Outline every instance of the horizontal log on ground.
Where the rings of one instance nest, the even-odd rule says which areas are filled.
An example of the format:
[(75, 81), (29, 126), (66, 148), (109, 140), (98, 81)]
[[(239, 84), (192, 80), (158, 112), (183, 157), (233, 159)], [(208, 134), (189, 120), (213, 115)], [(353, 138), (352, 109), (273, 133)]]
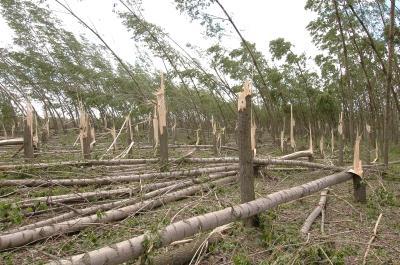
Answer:
[[(6, 231), (0, 234), (8, 234), (44, 226), (65, 221), (78, 216), (83, 216), (95, 213), (99, 211), (104, 211), (132, 204), (137, 202), (139, 200), (136, 198), (127, 199), (114, 202), (91, 206), (86, 208), (81, 209), (69, 212), (50, 218), (20, 227)], [(157, 184), (159, 183), (143, 185), (142, 191), (144, 192), (152, 190), (158, 186), (163, 186), (159, 189), (143, 195), (140, 199), (148, 199), (156, 196), (166, 191), (170, 191), (184, 187), (194, 183), (199, 183), (217, 179), (228, 176), (236, 175), (238, 173), (235, 171), (230, 171), (228, 172), (223, 172), (219, 173), (211, 174), (207, 177), (202, 177), (188, 181), (180, 181), (178, 184), (177, 181), (169, 182), (163, 182), (169, 185), (164, 186)], [(170, 185), (174, 185), (173, 187)], [(166, 189), (162, 189), (166, 187)]]
[(18, 138), (16, 138), (10, 139), (0, 140), (0, 146), (15, 145), (22, 145), (23, 143), (24, 142), (22, 137)]
[[(78, 209), (62, 214), (40, 221), (6, 231), (0, 234), (8, 234), (20, 232), (26, 230), (32, 229), (49, 225), (62, 222), (68, 220), (77, 216), (83, 216), (99, 212), (100, 211), (106, 211), (111, 209), (128, 205), (138, 202), (138, 198), (134, 197), (136, 198), (131, 198), (114, 202), (106, 203), (101, 204), (88, 207), (82, 209)], [(163, 188), (167, 187), (167, 190), (171, 189), (170, 185), (174, 185), (177, 183), (166, 182), (168, 185), (161, 187), (157, 190), (143, 195), (143, 199), (148, 199), (156, 196), (165, 191)], [(146, 185), (144, 185), (144, 189), (146, 190)]]
[(28, 169), (35, 168), (35, 169), (62, 166), (100, 166), (105, 165), (103, 166), (110, 165), (132, 165), (152, 163), (157, 163), (159, 160), (156, 158), (152, 158), (148, 159), (132, 159), (110, 160), (97, 160), (75, 161), (68, 161), (49, 163), (30, 163), (22, 164), (4, 165), (0, 165), (0, 171), (3, 170)]
[(175, 177), (184, 176), (197, 176), (203, 174), (205, 174), (230, 171), (238, 169), (238, 165), (231, 165), (227, 166), (224, 166), (208, 168), (204, 168), (185, 170), (154, 173), (135, 174), (129, 175), (118, 176), (108, 177), (101, 177), (81, 179), (12, 179), (4, 179), (0, 180), (0, 187), (13, 186), (26, 186), (30, 187), (39, 186), (71, 186), (78, 185), (82, 186), (89, 185), (108, 185), (114, 183), (129, 182), (140, 181), (159, 178), (167, 179)]
[[(32, 163), (8, 165), (0, 165), (0, 170), (8, 170), (41, 168), (45, 168), (59, 166), (100, 166), (123, 165), (130, 165), (145, 164), (158, 163), (160, 159), (154, 158), (148, 159), (129, 159), (107, 160), (97, 160), (75, 161), (69, 161), (50, 163)], [(173, 163), (177, 161), (183, 161), (195, 163), (237, 163), (240, 159), (237, 157), (222, 157), (200, 158), (193, 158), (189, 157), (187, 158), (171, 158), (169, 163)], [(303, 155), (308, 156), (307, 152), (304, 152)], [(257, 157), (255, 160), (256, 163), (256, 159), (262, 159)]]
[[(278, 159), (274, 158), (254, 158), (253, 162), (255, 166), (256, 165), (261, 165), (265, 166), (272, 165), (279, 165), (298, 166), (310, 168), (324, 169), (338, 171), (342, 171), (346, 168), (335, 166), (327, 165), (316, 163), (304, 161), (296, 160), (283, 160), (279, 158)], [(185, 158), (184, 162), (185, 161), (195, 163), (238, 163), (239, 159), (238, 157), (213, 157), (211, 158)]]
[(184, 239), (202, 231), (207, 231), (234, 221), (247, 218), (261, 213), (277, 206), (281, 204), (296, 200), (322, 190), (323, 189), (349, 180), (353, 178), (353, 174), (346, 172), (340, 172), (294, 187), (276, 192), (264, 197), (245, 203), (213, 212), (183, 220), (169, 225), (159, 231), (154, 236), (148, 233), (120, 242), (78, 255), (48, 263), (51, 264), (97, 264), (120, 264), (133, 258), (136, 258), (143, 254), (145, 250), (143, 243), (147, 240), (151, 240), (155, 237), (159, 243), (156, 247), (166, 246), (175, 241)]
[[(177, 148), (204, 148), (206, 149), (215, 147), (212, 145), (168, 145), (168, 148), (174, 149)], [(232, 150), (234, 151), (238, 151), (238, 149), (232, 146), (221, 146), (222, 149)], [(151, 146), (138, 146), (140, 147), (135, 147), (133, 148), (142, 149), (152, 149), (155, 147)]]
[(19, 232), (3, 235), (0, 236), (0, 250), (3, 250), (28, 244), (35, 241), (59, 234), (69, 233), (81, 230), (88, 226), (96, 224), (117, 221), (125, 218), (140, 211), (150, 210), (166, 204), (170, 202), (179, 200), (203, 190), (207, 189), (211, 186), (216, 186), (234, 182), (237, 177), (226, 177), (204, 184), (195, 185), (184, 189), (169, 193), (154, 199), (150, 199), (120, 208), (111, 210), (104, 212), (100, 215), (96, 213), (92, 215), (55, 224), (26, 230)]
[(280, 165), (295, 166), (306, 167), (310, 168), (323, 169), (337, 171), (342, 171), (346, 168), (330, 165), (328, 165), (310, 162), (305, 161), (293, 160), (285, 160), (269, 158), (264, 159), (260, 158), (254, 158), (253, 163), (257, 165), (266, 165), (264, 166), (273, 165)]
[(302, 235), (306, 235), (309, 231), (312, 225), (315, 220), (321, 213), (326, 204), (327, 199), (328, 189), (324, 189), (321, 193), (321, 197), (319, 202), (317, 206), (310, 214), (305, 221), (301, 229), (300, 230)]
[(66, 194), (60, 195), (49, 196), (37, 197), (17, 202), (14, 202), (20, 207), (30, 207), (34, 205), (38, 202), (41, 202), (49, 204), (54, 203), (64, 203), (74, 201), (86, 201), (96, 199), (103, 199), (111, 197), (115, 197), (125, 195), (131, 196), (138, 192), (146, 192), (165, 187), (171, 185), (176, 184), (177, 181), (167, 181), (169, 182), (154, 183), (146, 184), (140, 187), (138, 185), (128, 188), (123, 188), (108, 190), (101, 190), (89, 192), (75, 193)]
[(305, 151), (300, 151), (289, 154), (279, 157), (279, 159), (284, 160), (290, 160), (302, 157), (311, 157), (313, 156), (313, 152), (310, 150), (303, 150)]

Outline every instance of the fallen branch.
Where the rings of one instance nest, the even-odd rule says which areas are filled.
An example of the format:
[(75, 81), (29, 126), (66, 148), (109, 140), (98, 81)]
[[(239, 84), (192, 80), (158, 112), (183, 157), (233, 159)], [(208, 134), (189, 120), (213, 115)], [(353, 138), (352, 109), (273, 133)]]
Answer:
[(305, 151), (300, 151), (296, 152), (286, 155), (279, 157), (279, 159), (284, 160), (290, 160), (302, 157), (312, 157), (313, 155), (313, 151), (309, 150), (303, 150)]
[(325, 207), (327, 199), (328, 189), (324, 189), (321, 193), (321, 197), (317, 207), (315, 208), (307, 218), (304, 223), (300, 231), (303, 236), (306, 236), (308, 233), (312, 225), (316, 218), (320, 215), (322, 211)]
[(367, 264), (366, 263), (368, 254), (370, 250), (371, 245), (377, 236), (377, 230), (383, 214), (381, 213), (378, 218), (375, 224), (374, 231), (373, 229), (373, 234), (368, 243), (367, 246), (365, 253), (363, 257), (363, 265)]

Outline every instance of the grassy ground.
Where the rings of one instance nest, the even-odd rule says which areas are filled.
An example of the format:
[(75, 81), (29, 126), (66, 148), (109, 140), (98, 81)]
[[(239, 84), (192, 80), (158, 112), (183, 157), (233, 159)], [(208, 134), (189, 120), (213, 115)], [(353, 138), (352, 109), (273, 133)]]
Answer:
[[(400, 250), (400, 226), (398, 221), (400, 217), (400, 166), (394, 164), (384, 176), (381, 172), (367, 171), (364, 180), (367, 184), (368, 200), (366, 204), (354, 203), (352, 193), (352, 183), (348, 182), (332, 187), (329, 192), (324, 225), (324, 232), (321, 232), (321, 221), (319, 217), (312, 227), (308, 238), (303, 238), (300, 234), (300, 229), (304, 221), (319, 201), (319, 193), (280, 206), (260, 215), (260, 228), (246, 228), (239, 221), (223, 232), (223, 239), (209, 247), (209, 252), (203, 256), (199, 264), (233, 264), (237, 265), (258, 264), (361, 264), (369, 240), (372, 235), (376, 220), (381, 212), (383, 216), (378, 228), (378, 236), (372, 244), (367, 260), (367, 264), (399, 264)], [(159, 208), (134, 215), (120, 222), (91, 226), (80, 232), (66, 235), (60, 235), (25, 246), (0, 253), (0, 264), (42, 264), (54, 258), (73, 255), (140, 235), (147, 231), (155, 231), (173, 222), (197, 215), (225, 208), (240, 202), (239, 187), (235, 184), (205, 190), (205, 191), (180, 201), (170, 203)], [(37, 221), (58, 214), (52, 210), (37, 217), (23, 217), (23, 211), (45, 210), (49, 207), (41, 203), (34, 209), (21, 210), (9, 203), (24, 198), (112, 188), (127, 186), (119, 184), (102, 187), (93, 186), (79, 187), (49, 187), (17, 189), (6, 187), (0, 188), (0, 197), (15, 192), (0, 201), (0, 231)], [(134, 167), (59, 167), (43, 170), (25, 170), (21, 172), (12, 172), (0, 173), (0, 178), (46, 178), (89, 177), (137, 173)], [(271, 171), (264, 168), (263, 176), (256, 179), (256, 196), (261, 197), (276, 191), (292, 187), (331, 174), (327, 171)], [(52, 151), (68, 148), (75, 150), (80, 147), (71, 148), (75, 138), (74, 134), (56, 137), (42, 150)], [(79, 158), (79, 153), (69, 154), (40, 156), (37, 161), (59, 161)], [(149, 263), (151, 257), (159, 253), (169, 251), (178, 246), (172, 246), (147, 253), (146, 259), (130, 261), (126, 264)], [(95, 156), (99, 157), (111, 142), (110, 137), (98, 138)], [(279, 155), (280, 151), (268, 143), (257, 152), (261, 155)], [(135, 150), (133, 158), (153, 157), (153, 150)], [(195, 153), (195, 157), (208, 157), (212, 155), (211, 151), (200, 150)], [(180, 156), (189, 150), (171, 150), (171, 158)], [(400, 149), (394, 148), (390, 159), (397, 160), (400, 156)], [(95, 201), (73, 205), (78, 208), (98, 203)], [(11, 150), (2, 156), (3, 161), (10, 161)], [(153, 164), (141, 171), (157, 171)], [(347, 161), (352, 159), (350, 149), (346, 154)], [(179, 168), (189, 168), (194, 166), (185, 164)], [(235, 155), (231, 151), (222, 155)], [(328, 156), (324, 162), (331, 162)], [(58, 209), (62, 212), (68, 209)]]

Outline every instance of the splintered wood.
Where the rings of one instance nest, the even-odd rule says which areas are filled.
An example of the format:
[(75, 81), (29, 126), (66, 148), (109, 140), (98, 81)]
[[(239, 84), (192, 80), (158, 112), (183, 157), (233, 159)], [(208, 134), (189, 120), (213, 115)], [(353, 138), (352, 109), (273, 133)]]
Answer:
[(378, 141), (376, 138), (375, 145), (375, 158), (372, 162), (372, 163), (376, 163), (378, 161), (379, 157), (379, 150), (378, 145)]
[(159, 143), (158, 125), (159, 124), (157, 114), (157, 106), (154, 106), (153, 119), (152, 118), (153, 124), (153, 131), (154, 143), (154, 147), (157, 147)]
[(247, 96), (251, 96), (251, 87), (250, 80), (246, 80), (244, 84), (243, 89), (242, 91), (238, 93), (238, 111), (243, 111), (245, 108), (246, 110), (246, 98)]
[(166, 113), (167, 113), (165, 101), (165, 91), (163, 74), (161, 72), (161, 81), (159, 90), (156, 92), (157, 106), (158, 122), (158, 126), (160, 131), (160, 135), (163, 135), (164, 131), (164, 127), (165, 129), (167, 125), (166, 120)]
[(44, 123), (42, 126), (42, 136), (41, 138), (43, 143), (47, 142), (48, 139), (50, 134), (49, 125), (49, 119), (48, 115), (47, 110), (45, 110)]
[(354, 150), (354, 154), (353, 167), (354, 173), (361, 177), (363, 175), (362, 162), (360, 159), (360, 147), (361, 135), (360, 135), (357, 133), (355, 145)]
[(253, 152), (253, 155), (256, 156), (256, 131), (257, 127), (255, 121), (253, 117), (253, 115), (251, 115), (251, 148)]
[(342, 137), (343, 133), (343, 112), (341, 112), (339, 117), (338, 132), (340, 137)]
[(80, 140), (82, 153), (84, 158), (86, 159), (90, 159), (90, 153), (91, 133), (89, 117), (85, 110), (84, 109), (82, 104), (81, 103), (79, 112), (80, 114)]
[(24, 157), (27, 158), (33, 158), (34, 154), (33, 143), (34, 145), (33, 136), (33, 110), (32, 106), (29, 102), (27, 105), (26, 117), (24, 120)]
[(321, 135), (319, 146), (320, 148), (320, 153), (322, 157), (325, 157), (324, 146), (324, 135)]

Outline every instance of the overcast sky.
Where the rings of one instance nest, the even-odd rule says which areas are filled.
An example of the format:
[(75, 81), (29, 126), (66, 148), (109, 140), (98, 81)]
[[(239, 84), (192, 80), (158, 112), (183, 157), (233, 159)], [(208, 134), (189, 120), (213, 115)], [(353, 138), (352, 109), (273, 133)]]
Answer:
[[(313, 19), (314, 14), (304, 10), (305, 0), (249, 0), (245, 1), (233, 0), (220, 0), (230, 14), (246, 39), (251, 42), (255, 42), (258, 49), (267, 54), (269, 41), (282, 36), (296, 46), (294, 50), (298, 53), (305, 52), (310, 56), (315, 56), (318, 51), (312, 43), (311, 38), (306, 29), (307, 24)], [(121, 23), (121, 19), (112, 11), (115, 3), (118, 9), (123, 10), (122, 6), (116, 0), (64, 0), (72, 9), (84, 20), (90, 25), (95, 27), (112, 48), (123, 58), (131, 63), (135, 62), (135, 54), (134, 41), (130, 39), (130, 34)], [(183, 46), (187, 43), (205, 48), (214, 42), (202, 37), (203, 28), (196, 22), (191, 23), (189, 18), (184, 14), (180, 14), (176, 9), (172, 0), (143, 0), (144, 15), (147, 20), (161, 27)], [(93, 34), (77, 23), (76, 19), (64, 12), (66, 11), (52, 0), (48, 0), (51, 8), (55, 15), (63, 21), (67, 29), (79, 34), (83, 33), (92, 41), (99, 42)], [(4, 20), (0, 17), (0, 30), (1, 34), (0, 47), (11, 45), (11, 32), (5, 25)], [(233, 32), (222, 40), (222, 44), (230, 48), (237, 47), (239, 39), (237, 35)], [(216, 4), (211, 11), (214, 15), (222, 15), (220, 10)], [(233, 30), (229, 24), (228, 29)]]

